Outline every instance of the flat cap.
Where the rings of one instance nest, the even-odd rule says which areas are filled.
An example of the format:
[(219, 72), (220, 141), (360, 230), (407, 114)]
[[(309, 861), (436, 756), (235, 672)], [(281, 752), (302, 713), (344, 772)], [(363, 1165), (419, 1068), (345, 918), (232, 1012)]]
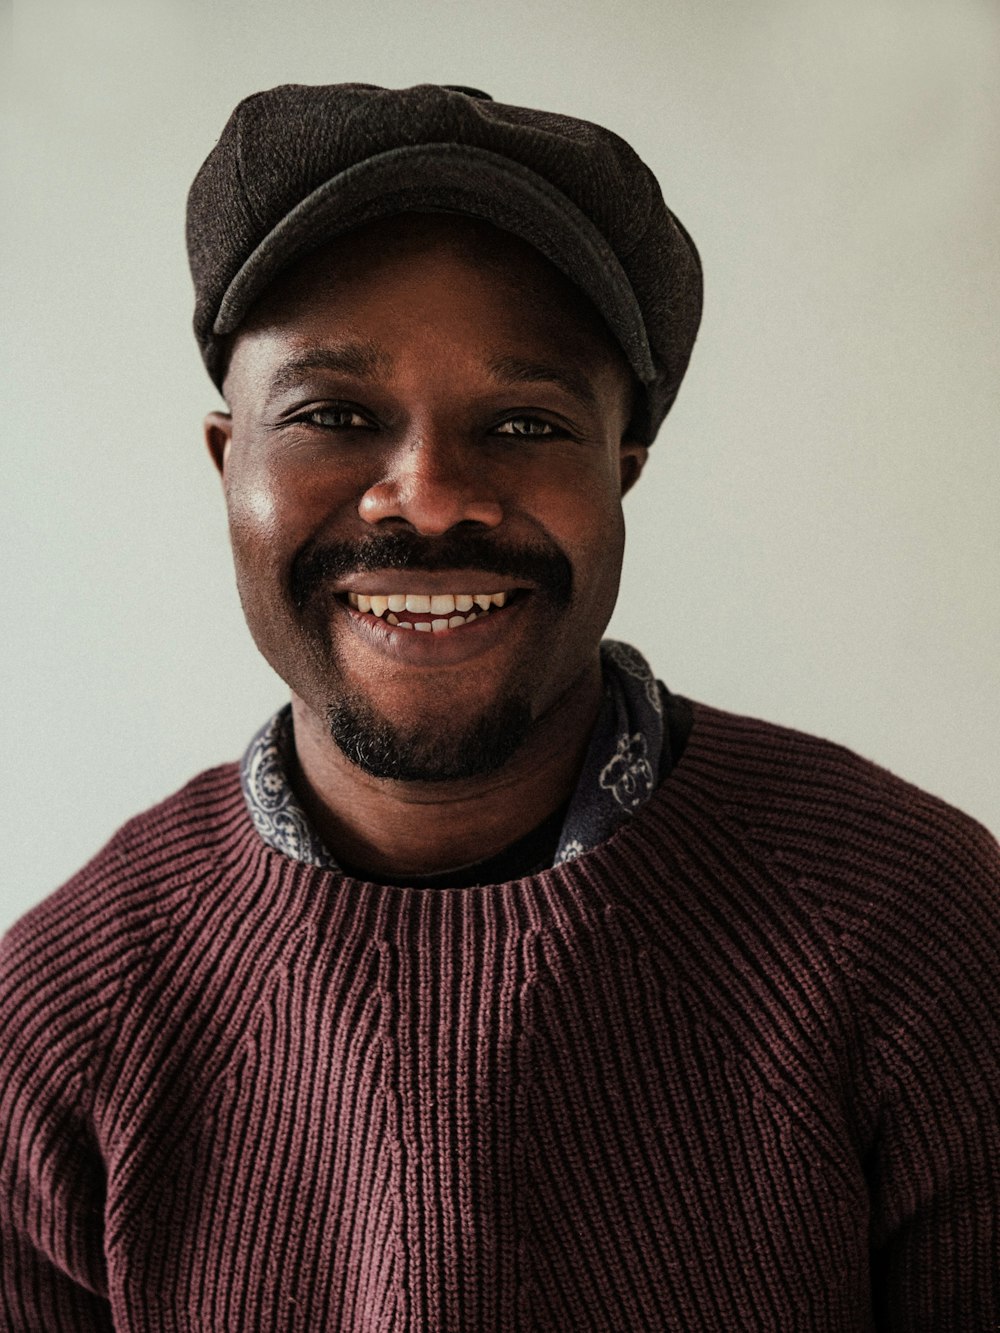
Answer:
[(253, 95), (238, 104), (190, 189), (187, 213), (187, 246), (196, 295), (195, 331), (207, 369), (221, 389), (225, 341), (280, 272), (310, 250), (381, 217), (407, 212), (455, 212), (483, 219), (526, 240), (582, 290), (601, 314), (644, 390), (634, 426), (650, 442), (675, 398), (697, 334), (702, 304), (701, 263), (691, 237), (665, 204), (655, 176), (628, 144), (613, 132), (583, 119), (500, 103), (476, 89), (426, 84), (399, 90), (361, 84), (286, 85)]

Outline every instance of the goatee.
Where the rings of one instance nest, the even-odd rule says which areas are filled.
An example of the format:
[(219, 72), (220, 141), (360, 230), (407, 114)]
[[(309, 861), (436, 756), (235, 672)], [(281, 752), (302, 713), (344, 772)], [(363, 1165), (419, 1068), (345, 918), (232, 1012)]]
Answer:
[(491, 708), (488, 713), (464, 726), (459, 719), (446, 729), (423, 725), (403, 729), (381, 716), (358, 694), (345, 694), (326, 709), (329, 733), (347, 759), (375, 778), (409, 782), (436, 782), (458, 781), (498, 770), (513, 756), (527, 738), (532, 722), (529, 704), (521, 695), (512, 695)]

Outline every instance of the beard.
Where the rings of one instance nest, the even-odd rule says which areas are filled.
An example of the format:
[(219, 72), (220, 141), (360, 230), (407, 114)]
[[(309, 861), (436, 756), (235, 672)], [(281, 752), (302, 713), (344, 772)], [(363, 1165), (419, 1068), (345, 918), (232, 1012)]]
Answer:
[(513, 756), (528, 736), (533, 720), (527, 699), (515, 692), (477, 719), (446, 731), (425, 726), (400, 727), (378, 714), (368, 701), (357, 694), (345, 694), (328, 707), (326, 717), (329, 733), (347, 759), (372, 777), (409, 782), (446, 782), (466, 779), (498, 770)]
[(291, 601), (311, 626), (315, 657), (326, 663), (325, 675), (339, 678), (341, 688), (324, 709), (329, 734), (348, 760), (372, 777), (411, 782), (457, 781), (492, 772), (503, 766), (526, 741), (534, 720), (527, 692), (516, 681), (478, 717), (457, 720), (457, 725), (398, 724), (381, 714), (360, 691), (348, 689), (330, 642), (323, 594), (330, 581), (352, 573), (394, 569), (436, 570), (470, 568), (524, 580), (546, 603), (553, 619), (571, 604), (573, 583), (571, 563), (555, 542), (519, 547), (500, 546), (484, 534), (450, 534), (432, 541), (409, 533), (380, 534), (359, 545), (310, 543), (295, 557), (290, 578)]

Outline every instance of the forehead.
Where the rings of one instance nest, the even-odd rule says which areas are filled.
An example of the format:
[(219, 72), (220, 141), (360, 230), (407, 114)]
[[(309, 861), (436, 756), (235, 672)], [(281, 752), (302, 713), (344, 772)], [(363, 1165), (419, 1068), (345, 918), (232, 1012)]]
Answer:
[(559, 270), (523, 240), (490, 224), (456, 214), (403, 214), (375, 222), (311, 252), (281, 274), (254, 307), (233, 339), (233, 346), (266, 330), (309, 339), (322, 326), (360, 317), (393, 330), (415, 312), (427, 322), (459, 325), (463, 315), (474, 329), (492, 329), (497, 337), (520, 333), (525, 337), (559, 343), (568, 356), (611, 363), (618, 375), (632, 378), (625, 357), (592, 304)]

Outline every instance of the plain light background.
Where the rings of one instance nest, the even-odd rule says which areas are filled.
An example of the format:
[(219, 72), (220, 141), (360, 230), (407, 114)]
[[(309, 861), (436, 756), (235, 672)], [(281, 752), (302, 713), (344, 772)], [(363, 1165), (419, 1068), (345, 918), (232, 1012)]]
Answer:
[(219, 402), (195, 352), (182, 229), (186, 188), (237, 100), (278, 82), (467, 83), (507, 100), (591, 117), (627, 137), (659, 176), (666, 198), (695, 236), (706, 268), (706, 317), (687, 380), (626, 510), (630, 545), (612, 633), (639, 645), (671, 688), (716, 705), (795, 726), (842, 742), (1000, 829), (1000, 573), (1000, 342), (996, 333), (1000, 280), (1000, 14), (993, 0), (429, 0), (89, 2), (32, 1), (4, 9), (3, 424), (4, 771), (0, 928), (62, 882), (125, 820), (209, 765), (233, 758), (287, 692), (256, 654), (237, 607), (219, 485), (201, 442), (201, 417)]

